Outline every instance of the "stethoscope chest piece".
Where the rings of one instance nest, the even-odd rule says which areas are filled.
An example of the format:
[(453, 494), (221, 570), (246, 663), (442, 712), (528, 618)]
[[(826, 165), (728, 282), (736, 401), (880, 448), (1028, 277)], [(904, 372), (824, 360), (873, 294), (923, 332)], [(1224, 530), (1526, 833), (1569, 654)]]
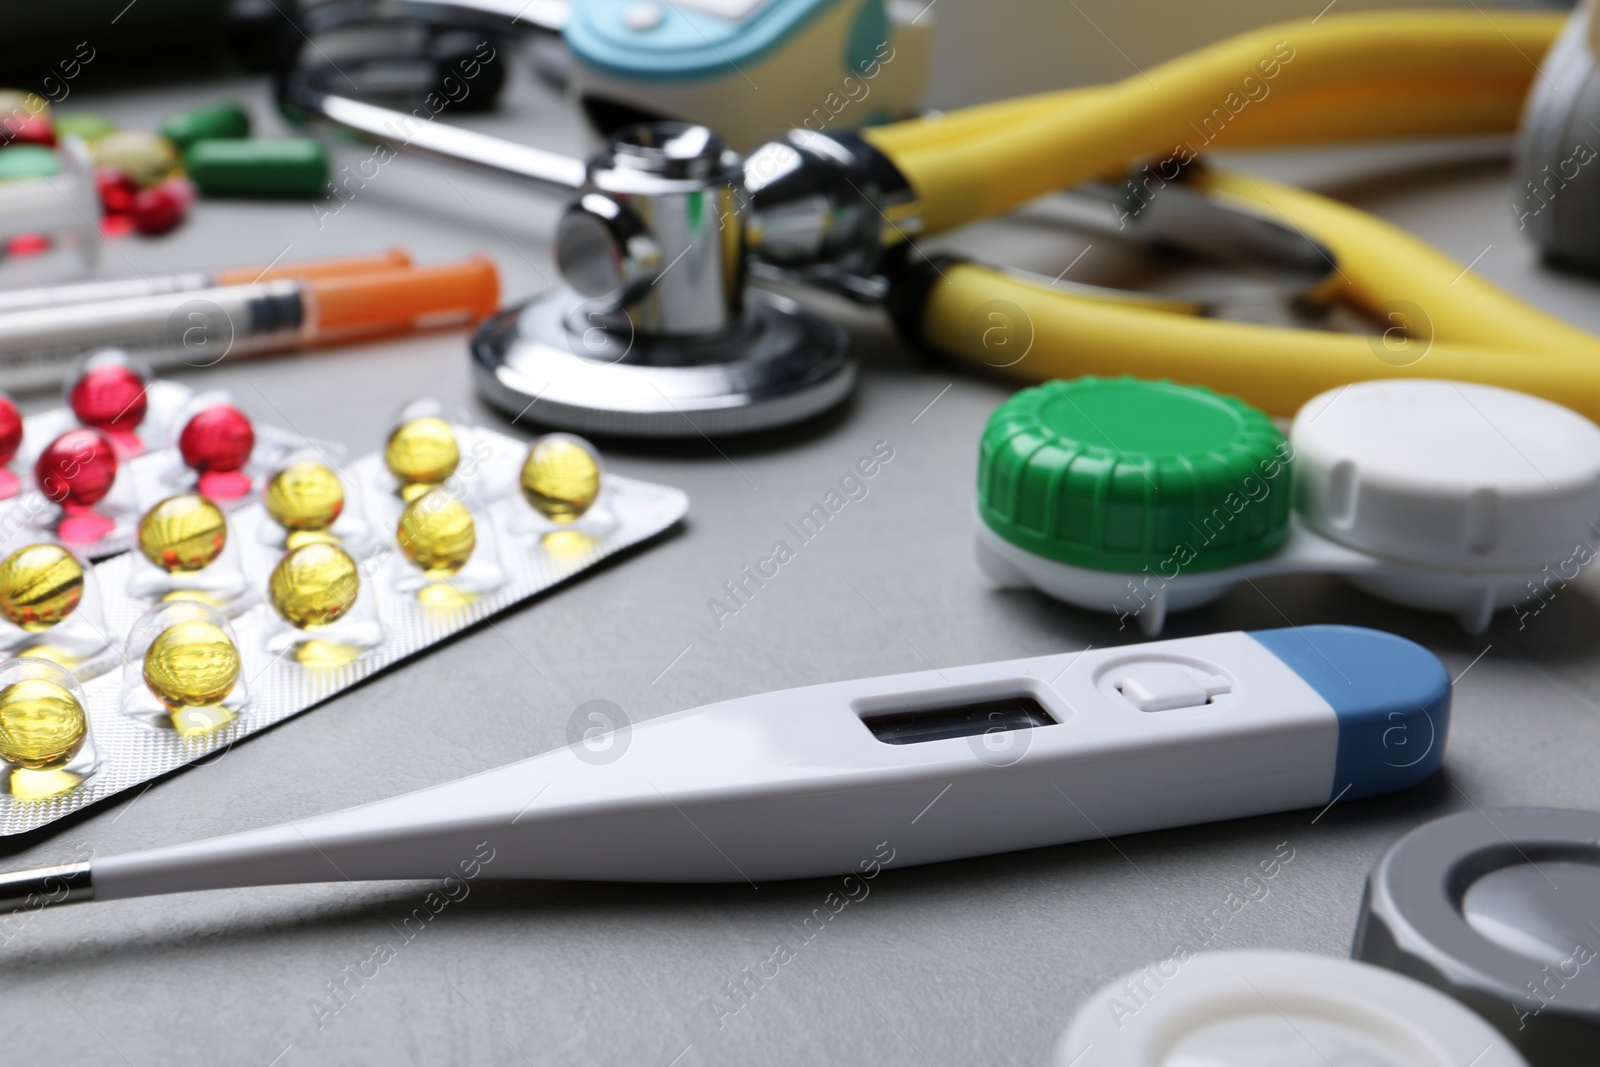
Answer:
[(556, 257), (567, 284), (487, 322), (472, 342), (473, 370), (488, 400), (509, 413), (563, 429), (596, 434), (671, 437), (740, 433), (781, 426), (815, 415), (844, 399), (853, 388), (857, 369), (844, 331), (786, 299), (746, 288), (748, 195), (741, 161), (706, 127), (677, 123), (655, 123), (626, 128), (588, 166), (584, 185), (561, 219), (556, 236)]
[(494, 316), (474, 336), (471, 351), (474, 378), (484, 397), (506, 413), (576, 433), (667, 438), (742, 433), (791, 424), (830, 409), (852, 393), (857, 368), (844, 331), (785, 298), (755, 290), (747, 294), (741, 322), (731, 330), (706, 338), (638, 334), (590, 299), (564, 287)]

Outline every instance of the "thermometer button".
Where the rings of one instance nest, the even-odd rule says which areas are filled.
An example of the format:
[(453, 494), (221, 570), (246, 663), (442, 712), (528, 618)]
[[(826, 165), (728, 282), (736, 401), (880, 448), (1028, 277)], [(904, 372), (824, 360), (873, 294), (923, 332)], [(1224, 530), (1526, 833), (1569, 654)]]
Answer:
[(1143, 712), (1155, 712), (1202, 706), (1210, 703), (1214, 697), (1231, 691), (1229, 683), (1225, 678), (1188, 669), (1172, 663), (1155, 662), (1136, 664), (1126, 669), (1115, 687), (1134, 707)]

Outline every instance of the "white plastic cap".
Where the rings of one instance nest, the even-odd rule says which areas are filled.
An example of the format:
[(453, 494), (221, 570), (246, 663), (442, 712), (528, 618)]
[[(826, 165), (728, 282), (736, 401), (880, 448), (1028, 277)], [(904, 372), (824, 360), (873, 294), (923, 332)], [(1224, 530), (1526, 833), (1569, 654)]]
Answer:
[(1600, 541), (1600, 428), (1579, 414), (1544, 399), (1485, 385), (1431, 380), (1363, 381), (1316, 396), (1300, 410), (1291, 429), (1298, 510), (1304, 523), (1333, 540), (1383, 558), (1445, 569), (1478, 571), (1535, 568), (1569, 559), (1578, 547)]
[(1165, 960), (1119, 978), (1094, 994), (1082, 1006), (1057, 1047), (1054, 1067), (1361, 1067), (1527, 1067), (1526, 1062), (1503, 1035), (1463, 1005), (1412, 979), (1364, 963), (1303, 953), (1275, 951), (1229, 951)]
[(59, 174), (48, 178), (19, 178), (0, 182), (0, 248), (13, 237), (28, 234), (46, 235), (65, 245), (76, 261), (72, 274), (80, 273), (96, 264), (101, 240), (98, 225), (101, 215), (101, 204), (93, 179), (93, 163), (86, 145), (77, 136), (66, 136), (56, 148), (61, 167)]

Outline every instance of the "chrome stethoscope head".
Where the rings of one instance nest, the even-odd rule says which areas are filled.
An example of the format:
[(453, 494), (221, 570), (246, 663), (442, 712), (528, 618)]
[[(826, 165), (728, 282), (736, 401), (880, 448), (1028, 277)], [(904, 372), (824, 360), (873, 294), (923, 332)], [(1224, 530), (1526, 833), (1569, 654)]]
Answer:
[(539, 421), (583, 432), (666, 437), (738, 433), (781, 426), (821, 413), (850, 395), (857, 370), (844, 331), (788, 300), (746, 285), (748, 266), (764, 235), (760, 190), (751, 188), (748, 162), (727, 150), (713, 130), (685, 123), (656, 123), (625, 128), (588, 164), (584, 182), (560, 219), (555, 240), (557, 262), (565, 285), (490, 319), (472, 341), (472, 366), (478, 383), (489, 402), (514, 414), (533, 411)]
[(322, 124), (396, 150), (478, 168), (571, 198), (557, 228), (554, 250), (564, 284), (486, 321), (471, 343), (472, 369), (485, 398), (504, 411), (563, 429), (611, 435), (669, 437), (743, 433), (787, 425), (825, 411), (849, 396), (857, 369), (844, 331), (786, 298), (747, 286), (753, 264), (766, 261), (757, 274), (793, 276), (869, 301), (887, 288), (871, 278), (892, 213), (911, 227), (906, 186), (886, 159), (855, 137), (799, 134), (741, 158), (707, 127), (675, 121), (626, 126), (589, 162), (411, 116), (336, 92), (326, 71), (311, 62), (285, 70), (278, 82), (279, 104), (293, 120)]
[[(854, 133), (795, 130), (740, 157), (706, 125), (659, 121), (621, 128), (589, 162), (416, 117), (346, 94), (347, 84), (314, 39), (300, 59), (279, 73), (278, 96), (286, 116), (407, 153), (467, 165), (570, 199), (554, 238), (562, 285), (486, 321), (470, 344), (473, 374), (486, 400), (511, 415), (576, 432), (647, 437), (735, 434), (781, 427), (824, 412), (851, 395), (858, 369), (844, 331), (783, 296), (747, 284), (751, 280), (821, 289), (872, 306), (897, 303), (891, 279), (910, 277), (924, 261), (911, 244), (922, 232), (922, 204), (891, 158)], [(1278, 277), (1268, 302), (1286, 306), (1326, 278), (1332, 255), (1288, 227), (1176, 189), (1153, 211), (1112, 212), (1138, 221), (1121, 235), (1151, 247), (1190, 249), (1201, 257), (1266, 263)], [(458, 4), (409, 0), (352, 0), (362, 17), (439, 20)], [(1082, 294), (1167, 307), (1173, 301), (1074, 285)], [(1123, 194), (1113, 187), (1087, 191), (1103, 210)], [(322, 15), (331, 31), (349, 24), (332, 4)], [(1187, 311), (1228, 316), (1228, 308), (1206, 304)], [(469, 0), (475, 19), (498, 0)]]

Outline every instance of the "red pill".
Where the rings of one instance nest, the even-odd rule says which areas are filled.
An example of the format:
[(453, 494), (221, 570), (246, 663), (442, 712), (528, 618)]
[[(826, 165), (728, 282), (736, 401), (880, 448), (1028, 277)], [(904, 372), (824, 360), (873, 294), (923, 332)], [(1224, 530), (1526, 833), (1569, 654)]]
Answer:
[(0, 465), (9, 464), (19, 450), (23, 437), (23, 422), (19, 410), (10, 398), (0, 395)]
[(38, 254), (49, 250), (52, 244), (48, 236), (40, 234), (19, 234), (9, 239), (5, 246), (5, 255), (13, 257), (21, 257)]
[(34, 144), (46, 147), (54, 147), (57, 142), (55, 134), (49, 121), (39, 114), (30, 116), (8, 118), (4, 124), (7, 135), (4, 142), (12, 144)]
[(162, 184), (170, 189), (172, 195), (181, 200), (185, 207), (191, 206), (198, 198), (198, 190), (192, 181), (180, 176), (173, 176), (164, 180)]
[(15, 404), (7, 397), (0, 395), (0, 499), (9, 499), (17, 494), (21, 487), (19, 478), (4, 465), (10, 463), (19, 449), (23, 436), (23, 425), (22, 418)]
[(73, 385), (69, 395), (70, 406), (80, 422), (88, 426), (115, 434), (129, 433), (138, 427), (146, 417), (148, 404), (145, 380), (131, 367), (118, 364), (104, 364), (86, 369)]
[(94, 429), (75, 429), (60, 435), (40, 455), (35, 468), (36, 483), (48, 499), (69, 509), (90, 507), (105, 497), (113, 486), (117, 471), (117, 460), (112, 443), (106, 436)]
[(218, 404), (200, 411), (187, 422), (179, 437), (179, 447), (186, 465), (199, 472), (226, 472), (239, 470), (249, 460), (254, 444), (253, 428), (248, 417), (229, 404)]
[(138, 192), (133, 200), (132, 215), (135, 229), (143, 235), (153, 236), (167, 233), (182, 222), (186, 215), (191, 196), (185, 184), (180, 182), (165, 181), (155, 186)]
[(203, 496), (216, 501), (232, 500), (243, 496), (252, 489), (251, 478), (240, 471), (251, 455), (254, 442), (253, 429), (247, 417), (230, 405), (219, 404), (202, 411), (190, 419), (180, 435), (179, 448), (187, 465), (198, 472), (198, 489)]
[(130, 215), (134, 209), (134, 200), (140, 190), (137, 184), (121, 170), (113, 168), (102, 168), (95, 171), (94, 180), (104, 213), (111, 216)]

